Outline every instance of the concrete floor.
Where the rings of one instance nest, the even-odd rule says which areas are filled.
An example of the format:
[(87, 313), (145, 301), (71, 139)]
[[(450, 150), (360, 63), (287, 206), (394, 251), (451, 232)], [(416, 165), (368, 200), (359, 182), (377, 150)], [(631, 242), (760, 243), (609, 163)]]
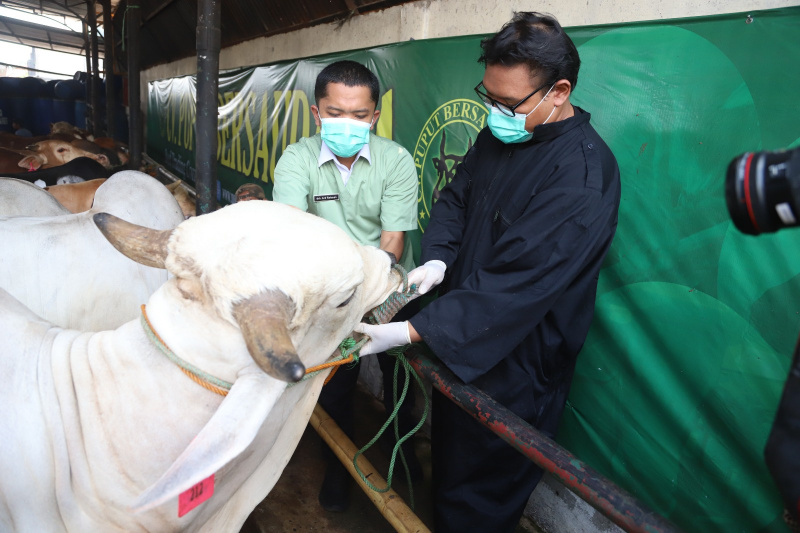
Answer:
[[(322, 509), (317, 499), (324, 471), (319, 447), (324, 445), (314, 429), (308, 426), (293, 456), (276, 485), (266, 499), (258, 505), (242, 528), (241, 533), (292, 533), (315, 532), (338, 533), (390, 533), (395, 530), (383, 517), (362, 490), (353, 483), (349, 509), (342, 513), (328, 512)], [(355, 445), (359, 448), (372, 439), (386, 419), (383, 405), (367, 392), (359, 389), (356, 403), (364, 408), (357, 414)], [(418, 434), (414, 439), (415, 449), (425, 472), (425, 479), (413, 486), (416, 514), (428, 528), (432, 528), (432, 511), (430, 503), (430, 444), (427, 436)], [(388, 475), (388, 458), (377, 444), (364, 454), (385, 479)], [(408, 485), (404, 478), (403, 470), (398, 461), (398, 467), (392, 486), (406, 502), (410, 502)], [(517, 528), (516, 533), (535, 533), (539, 531), (525, 518)]]

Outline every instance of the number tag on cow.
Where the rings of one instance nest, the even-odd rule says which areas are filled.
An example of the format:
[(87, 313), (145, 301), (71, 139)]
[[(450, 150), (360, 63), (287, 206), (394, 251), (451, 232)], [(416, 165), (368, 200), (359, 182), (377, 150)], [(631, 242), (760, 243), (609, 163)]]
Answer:
[(179, 495), (178, 510), (178, 518), (183, 516), (196, 507), (207, 500), (213, 495), (214, 489), (214, 473), (212, 475)]

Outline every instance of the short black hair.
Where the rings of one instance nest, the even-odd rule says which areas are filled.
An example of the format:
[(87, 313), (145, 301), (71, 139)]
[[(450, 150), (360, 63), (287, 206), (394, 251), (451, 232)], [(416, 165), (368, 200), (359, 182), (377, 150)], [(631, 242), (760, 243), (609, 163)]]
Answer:
[(530, 68), (532, 75), (539, 76), (543, 79), (543, 83), (552, 84), (561, 79), (566, 79), (571, 83), (573, 91), (576, 87), (580, 62), (579, 54), (573, 42), (554, 17), (534, 12), (516, 12), (511, 20), (503, 26), (499, 32), (481, 41), (482, 53), (478, 61), (486, 65), (514, 66), (520, 64), (525, 64)]
[(379, 83), (375, 74), (362, 64), (351, 60), (342, 60), (331, 64), (325, 67), (319, 74), (316, 79), (315, 88), (315, 99), (317, 103), (323, 98), (327, 96), (327, 88), (329, 83), (341, 83), (349, 87), (364, 86), (369, 88), (372, 101), (377, 105), (379, 98)]
[(258, 184), (252, 183), (247, 183), (242, 185), (236, 190), (235, 194), (237, 202), (243, 199), (253, 199), (266, 200), (265, 194), (262, 188)]

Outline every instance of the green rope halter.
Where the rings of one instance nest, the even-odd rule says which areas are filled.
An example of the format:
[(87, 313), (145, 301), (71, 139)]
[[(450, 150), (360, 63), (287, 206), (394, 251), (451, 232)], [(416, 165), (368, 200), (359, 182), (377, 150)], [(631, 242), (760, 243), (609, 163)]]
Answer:
[(182, 359), (176, 354), (166, 345), (152, 328), (147, 317), (144, 304), (142, 305), (140, 319), (141, 325), (150, 341), (174, 364), (186, 372), (193, 374), (200, 379), (217, 387), (227, 392), (232, 388), (233, 384), (211, 375)]
[[(386, 492), (391, 489), (396, 460), (398, 453), (406, 475), (409, 490), (410, 508), (415, 509), (414, 498), (409, 467), (402, 448), (402, 444), (411, 438), (422, 426), (427, 418), (429, 410), (429, 398), (423, 382), (419, 376), (412, 368), (404, 356), (405, 346), (391, 349), (386, 352), (396, 359), (395, 363), (393, 381), (393, 395), (394, 409), (384, 424), (373, 439), (358, 451), (353, 458), (353, 465), (362, 480), (371, 490), (382, 493)], [(395, 442), (391, 455), (388, 475), (386, 481), (386, 487), (380, 488), (371, 483), (361, 470), (358, 464), (358, 457), (375, 444), (384, 433), (391, 423), (393, 427)], [(375, 324), (383, 324), (389, 322), (394, 315), (411, 300), (417, 292), (416, 284), (409, 287), (407, 273), (401, 265), (397, 264), (393, 266), (403, 277), (403, 290), (394, 292), (380, 305), (371, 311), (367, 316), (370, 323)], [(409, 374), (413, 375), (423, 393), (425, 400), (424, 410), (421, 418), (417, 425), (406, 434), (400, 437), (398, 412), (403, 402), (407, 396), (409, 384)], [(401, 365), (404, 371), (404, 385), (402, 393), (398, 399), (398, 375)]]

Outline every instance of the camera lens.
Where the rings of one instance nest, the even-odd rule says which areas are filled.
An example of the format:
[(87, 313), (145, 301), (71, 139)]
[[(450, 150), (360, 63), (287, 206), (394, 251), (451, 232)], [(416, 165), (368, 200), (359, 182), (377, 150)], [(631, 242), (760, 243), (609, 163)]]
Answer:
[(732, 221), (741, 232), (753, 235), (776, 231), (782, 228), (800, 225), (800, 148), (785, 151), (746, 153), (734, 159), (728, 167), (726, 178), (726, 202)]

